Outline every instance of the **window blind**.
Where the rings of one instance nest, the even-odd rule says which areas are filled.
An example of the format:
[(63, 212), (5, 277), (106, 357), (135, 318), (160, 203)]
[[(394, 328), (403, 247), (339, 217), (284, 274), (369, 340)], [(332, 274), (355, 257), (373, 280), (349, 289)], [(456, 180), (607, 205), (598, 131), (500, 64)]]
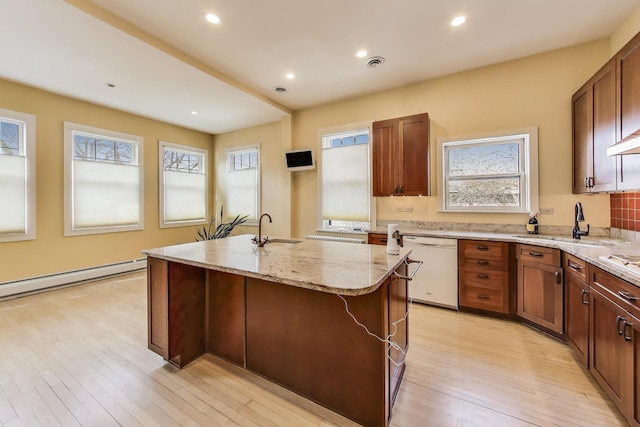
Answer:
[(140, 224), (140, 183), (138, 166), (74, 160), (73, 165), (73, 199), (73, 219), (74, 229), (131, 225)]
[(368, 179), (369, 157), (369, 144), (361, 144), (327, 149), (323, 149), (322, 156), (322, 220), (369, 221), (369, 183)]
[(18, 156), (0, 155), (0, 233), (26, 233), (27, 223), (26, 217), (27, 207), (27, 190), (26, 186), (27, 180), (26, 161), (26, 157), (22, 156)]
[(257, 220), (258, 204), (258, 168), (230, 171), (227, 174), (227, 205), (225, 208), (228, 213), (228, 217), (234, 218), (238, 215), (243, 216), (248, 215), (247, 220)]
[(164, 218), (166, 222), (179, 221), (187, 221), (204, 220), (206, 215), (205, 197), (206, 185), (206, 174), (190, 173), (164, 170)]

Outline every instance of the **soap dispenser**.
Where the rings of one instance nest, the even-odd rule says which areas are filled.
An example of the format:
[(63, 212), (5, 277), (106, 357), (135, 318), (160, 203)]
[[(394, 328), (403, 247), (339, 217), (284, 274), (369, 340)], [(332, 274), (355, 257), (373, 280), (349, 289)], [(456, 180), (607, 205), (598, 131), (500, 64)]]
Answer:
[(529, 221), (526, 227), (527, 229), (528, 234), (538, 234), (538, 227), (537, 212), (531, 212), (530, 215)]

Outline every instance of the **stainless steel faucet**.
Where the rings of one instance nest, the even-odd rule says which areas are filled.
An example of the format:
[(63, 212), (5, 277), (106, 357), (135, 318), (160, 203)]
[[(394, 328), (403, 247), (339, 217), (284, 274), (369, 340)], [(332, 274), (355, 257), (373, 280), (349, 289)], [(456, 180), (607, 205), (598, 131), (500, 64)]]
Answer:
[(265, 213), (260, 216), (258, 223), (259, 222), (258, 236), (255, 236), (252, 240), (253, 243), (257, 244), (258, 247), (262, 247), (266, 244), (269, 243), (269, 239), (267, 236), (263, 241), (261, 231), (261, 224), (263, 217), (267, 216), (269, 220), (270, 223), (272, 223), (272, 219), (270, 215), (266, 213)]
[(589, 224), (587, 224), (587, 230), (585, 231), (580, 230), (579, 222), (585, 222), (582, 206), (580, 202), (577, 202), (575, 206), (575, 221), (573, 231), (573, 239), (580, 239), (580, 236), (588, 236), (589, 232)]

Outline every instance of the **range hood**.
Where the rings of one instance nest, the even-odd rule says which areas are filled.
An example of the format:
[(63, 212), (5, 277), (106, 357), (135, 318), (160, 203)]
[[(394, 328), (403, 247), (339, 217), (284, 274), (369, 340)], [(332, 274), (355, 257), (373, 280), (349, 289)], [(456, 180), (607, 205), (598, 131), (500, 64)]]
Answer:
[(615, 144), (607, 148), (607, 156), (623, 155), (628, 154), (640, 154), (640, 129)]

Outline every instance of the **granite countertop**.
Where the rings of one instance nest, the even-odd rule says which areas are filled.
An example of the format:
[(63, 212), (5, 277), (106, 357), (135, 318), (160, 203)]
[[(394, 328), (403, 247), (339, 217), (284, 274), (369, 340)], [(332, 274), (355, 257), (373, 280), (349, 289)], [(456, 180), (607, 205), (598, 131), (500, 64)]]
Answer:
[[(573, 240), (571, 236), (557, 235), (532, 235), (513, 233), (464, 231), (444, 230), (431, 230), (409, 227), (400, 229), (400, 233), (404, 235), (445, 238), (513, 242), (560, 249), (627, 281), (636, 286), (640, 287), (640, 276), (632, 274), (626, 270), (608, 262), (601, 260), (599, 256), (606, 256), (611, 254), (630, 255), (640, 256), (640, 244), (619, 239), (613, 239), (606, 237), (583, 237), (579, 240)], [(374, 232), (386, 234), (386, 229), (380, 228)]]
[(141, 251), (146, 255), (157, 258), (209, 269), (231, 273), (329, 293), (354, 296), (366, 294), (375, 291), (409, 255), (411, 249), (401, 248), (400, 255), (388, 255), (384, 246), (325, 241), (272, 239), (273, 242), (259, 248), (251, 242), (253, 235), (241, 235), (220, 239), (171, 246)]

